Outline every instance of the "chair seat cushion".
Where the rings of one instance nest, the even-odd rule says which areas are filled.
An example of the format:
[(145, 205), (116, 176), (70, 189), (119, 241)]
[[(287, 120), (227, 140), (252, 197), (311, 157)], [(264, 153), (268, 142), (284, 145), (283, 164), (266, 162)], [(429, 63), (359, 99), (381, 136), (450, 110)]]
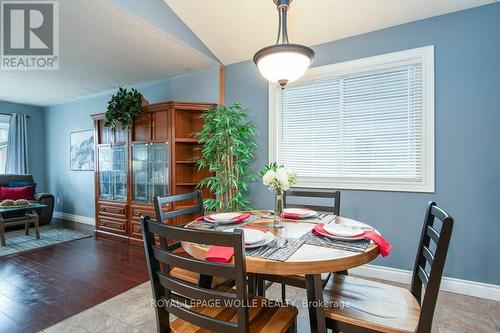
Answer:
[[(279, 303), (257, 296), (250, 300), (250, 304), (248, 312), (250, 325), (250, 333), (257, 333), (263, 332), (281, 333), (286, 332), (293, 322), (298, 313), (298, 309), (294, 306), (288, 305), (279, 305)], [(235, 308), (199, 306), (192, 309), (196, 312), (206, 316), (227, 321), (237, 322), (237, 316)], [(208, 332), (208, 331), (185, 321), (179, 318), (177, 318), (171, 322), (172, 332), (195, 333)]]
[(350, 276), (335, 275), (324, 288), (324, 298), (326, 307), (325, 312), (325, 317), (335, 321), (349, 324), (382, 332), (416, 332), (420, 313), (420, 306), (409, 290), (382, 283), (367, 280)]

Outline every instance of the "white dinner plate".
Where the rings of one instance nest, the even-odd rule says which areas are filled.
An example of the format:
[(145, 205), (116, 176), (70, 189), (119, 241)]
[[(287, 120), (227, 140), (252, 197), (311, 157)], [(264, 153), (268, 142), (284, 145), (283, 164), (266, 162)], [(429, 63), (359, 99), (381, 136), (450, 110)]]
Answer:
[(245, 244), (245, 248), (249, 249), (264, 246), (269, 244), (275, 240), (275, 236), (270, 232), (269, 231), (265, 233), (265, 237), (264, 241), (258, 243), (250, 244)]
[(250, 245), (258, 243), (262, 243), (265, 239), (266, 234), (263, 231), (255, 229), (247, 228), (243, 228), (244, 236), (244, 241), (246, 245)]
[[(267, 245), (273, 241), (275, 240), (275, 236), (270, 232), (269, 231), (265, 232), (265, 233), (259, 230), (247, 228), (241, 228), (244, 232), (245, 242), (245, 248), (249, 249), (254, 248), (256, 248), (262, 246)], [(247, 234), (254, 233), (248, 231), (257, 231), (261, 233), (264, 237), (261, 241), (250, 244), (248, 239), (246, 238)], [(223, 231), (225, 232), (233, 232), (236, 228), (234, 229), (229, 229)]]
[(216, 221), (211, 219), (207, 217), (204, 217), (204, 220), (211, 223), (223, 225), (233, 224), (237, 223), (233, 220), (221, 221)]
[(216, 214), (212, 214), (208, 216), (208, 219), (212, 220), (212, 221), (221, 223), (222, 222), (232, 222), (240, 216), (241, 216), (241, 213), (220, 213)]
[(355, 237), (363, 234), (365, 230), (355, 226), (351, 226), (335, 223), (324, 224), (324, 230), (329, 233), (339, 237)]
[(317, 215), (317, 212), (313, 210), (308, 209), (296, 208), (286, 208), (285, 210), (284, 208), (284, 213), (298, 214), (299, 215), (303, 218), (311, 217)]

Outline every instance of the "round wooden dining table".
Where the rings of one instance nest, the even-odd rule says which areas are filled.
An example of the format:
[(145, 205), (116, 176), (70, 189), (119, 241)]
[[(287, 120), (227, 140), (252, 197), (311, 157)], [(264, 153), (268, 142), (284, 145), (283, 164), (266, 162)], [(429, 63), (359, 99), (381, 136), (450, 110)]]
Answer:
[[(344, 271), (363, 265), (375, 259), (379, 253), (378, 246), (372, 242), (363, 253), (349, 251), (328, 247), (322, 247), (305, 243), (285, 261), (271, 260), (247, 255), (245, 259), (247, 273), (251, 276), (260, 274), (284, 276), (295, 275), (305, 275), (311, 332), (326, 332), (326, 328), (323, 307), (323, 295), (321, 279), (321, 273), (337, 272)], [(316, 224), (299, 220), (283, 220), (284, 228), (274, 228), (272, 219), (264, 218), (268, 211), (251, 211), (258, 218), (249, 225), (266, 228), (276, 236), (291, 239), (296, 239), (311, 231)], [(187, 253), (198, 259), (204, 259), (209, 248), (199, 244), (187, 242), (182, 242), (182, 246)], [(335, 222), (361, 222), (343, 217), (337, 216)], [(193, 220), (187, 227), (194, 223)]]

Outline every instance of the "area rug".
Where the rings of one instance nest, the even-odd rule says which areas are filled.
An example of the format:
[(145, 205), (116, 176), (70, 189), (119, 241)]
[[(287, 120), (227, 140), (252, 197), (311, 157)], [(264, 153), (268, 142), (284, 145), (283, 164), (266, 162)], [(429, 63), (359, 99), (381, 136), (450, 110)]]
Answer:
[(56, 244), (70, 241), (90, 237), (93, 235), (91, 234), (58, 227), (49, 225), (44, 225), (40, 227), (40, 239), (36, 239), (34, 228), (30, 228), (30, 232), (29, 235), (25, 235), (24, 229), (15, 230), (6, 232), (6, 246), (0, 246), (0, 257), (7, 255), (23, 252)]

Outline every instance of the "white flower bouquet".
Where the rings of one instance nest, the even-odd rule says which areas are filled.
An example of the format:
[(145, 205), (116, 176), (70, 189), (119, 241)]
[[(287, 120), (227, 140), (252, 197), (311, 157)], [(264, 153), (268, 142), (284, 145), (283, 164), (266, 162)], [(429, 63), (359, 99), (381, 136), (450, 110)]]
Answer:
[(297, 176), (295, 172), (286, 169), (283, 165), (279, 165), (275, 162), (274, 162), (264, 167), (262, 171), (263, 180), (263, 184), (267, 186), (270, 190), (278, 192), (286, 191), (293, 185), (297, 184)]
[(283, 211), (283, 191), (290, 189), (290, 187), (297, 183), (297, 174), (294, 172), (286, 169), (283, 165), (279, 165), (275, 162), (265, 166), (261, 172), (263, 179), (263, 184), (267, 186), (270, 190), (275, 192), (274, 227), (283, 227), (283, 222), (282, 224), (281, 218)]

